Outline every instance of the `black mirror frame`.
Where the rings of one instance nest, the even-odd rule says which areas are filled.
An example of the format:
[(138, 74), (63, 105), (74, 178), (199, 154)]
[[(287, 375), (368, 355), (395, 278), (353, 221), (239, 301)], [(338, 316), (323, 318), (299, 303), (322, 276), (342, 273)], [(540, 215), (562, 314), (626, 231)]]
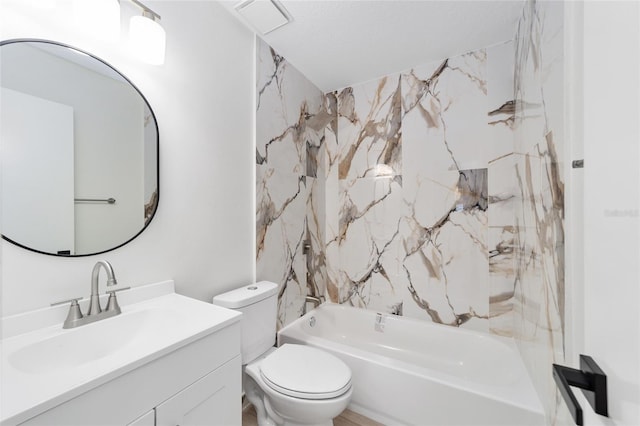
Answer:
[(32, 42), (51, 44), (77, 51), (88, 56), (110, 68), (123, 78), (126, 82), (130, 84), (145, 102), (152, 116), (156, 132), (156, 168), (157, 174), (156, 191), (157, 193), (154, 211), (145, 222), (144, 226), (137, 233), (127, 240), (120, 244), (114, 247), (93, 253), (79, 254), (68, 254), (52, 253), (43, 251), (26, 246), (9, 238), (2, 234), (2, 239), (21, 248), (37, 253), (51, 256), (69, 258), (93, 256), (115, 250), (127, 244), (137, 238), (142, 232), (146, 230), (157, 212), (160, 200), (160, 135), (157, 118), (151, 106), (146, 98), (136, 85), (120, 71), (102, 59), (90, 53), (78, 48), (63, 43), (45, 39), (29, 38), (20, 38), (16, 39), (0, 40), (0, 47), (8, 44)]

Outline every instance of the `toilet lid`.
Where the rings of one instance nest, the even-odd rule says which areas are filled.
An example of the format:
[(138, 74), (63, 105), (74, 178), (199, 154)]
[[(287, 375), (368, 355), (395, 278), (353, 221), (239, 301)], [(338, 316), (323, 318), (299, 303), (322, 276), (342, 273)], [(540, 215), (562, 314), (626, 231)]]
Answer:
[(348, 391), (351, 385), (351, 371), (347, 365), (334, 355), (309, 346), (292, 344), (284, 344), (265, 358), (260, 365), (261, 376), (267, 385), (279, 392), (289, 396), (306, 399), (326, 399), (338, 397)]

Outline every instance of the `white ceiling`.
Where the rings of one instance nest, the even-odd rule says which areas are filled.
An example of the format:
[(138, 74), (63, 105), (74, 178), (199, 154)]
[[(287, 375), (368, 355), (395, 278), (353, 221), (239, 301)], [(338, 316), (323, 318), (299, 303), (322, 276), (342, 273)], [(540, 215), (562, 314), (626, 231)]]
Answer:
[[(260, 35), (264, 40), (323, 91), (327, 92), (373, 79), (391, 73), (405, 70), (417, 65), (459, 54), (509, 40), (514, 37), (517, 21), (521, 14), (525, 0), (498, 0), (494, 1), (472, 0), (280, 0), (282, 4), (293, 18), (292, 22), (266, 35)], [(226, 0), (221, 3), (235, 16), (246, 24), (233, 7), (241, 1)]]

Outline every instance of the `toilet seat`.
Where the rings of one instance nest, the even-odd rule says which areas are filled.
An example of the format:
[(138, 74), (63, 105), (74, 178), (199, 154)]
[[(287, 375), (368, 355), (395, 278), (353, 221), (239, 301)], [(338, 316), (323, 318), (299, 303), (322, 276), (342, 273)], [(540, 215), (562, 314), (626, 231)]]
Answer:
[(319, 400), (335, 398), (342, 395), (351, 388), (351, 371), (345, 363), (333, 355), (309, 346), (289, 344), (285, 344), (264, 358), (260, 364), (260, 376), (267, 385), (275, 391), (295, 398)]

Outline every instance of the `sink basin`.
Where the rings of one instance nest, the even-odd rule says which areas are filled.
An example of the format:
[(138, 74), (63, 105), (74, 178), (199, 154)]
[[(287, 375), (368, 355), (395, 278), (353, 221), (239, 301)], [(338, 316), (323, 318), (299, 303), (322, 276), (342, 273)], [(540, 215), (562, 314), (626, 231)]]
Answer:
[[(76, 366), (97, 360), (125, 347), (139, 332), (142, 327), (140, 322), (145, 315), (145, 312), (138, 312), (133, 315), (129, 315), (127, 319), (131, 319), (131, 325), (117, 330), (114, 323), (122, 323), (121, 318), (115, 317), (104, 328), (103, 323), (90, 324), (98, 327), (86, 326), (32, 343), (11, 354), (8, 358), (10, 365), (23, 372), (39, 374)], [(99, 333), (95, 329), (100, 329)]]
[(139, 311), (125, 317), (121, 316), (112, 318), (112, 321), (104, 321), (64, 332), (42, 340), (31, 343), (11, 354), (8, 358), (9, 363), (18, 370), (29, 373), (39, 374), (76, 366), (97, 360), (125, 347), (141, 330), (146, 312)]
[(135, 311), (69, 330), (54, 331), (52, 336), (33, 342), (10, 354), (8, 360), (13, 367), (23, 372), (36, 374), (49, 373), (63, 369), (80, 367), (84, 364), (91, 363), (120, 351), (125, 351), (134, 340), (149, 339), (153, 335), (159, 332), (166, 332), (168, 327), (176, 327), (185, 316), (175, 310), (155, 308)]

